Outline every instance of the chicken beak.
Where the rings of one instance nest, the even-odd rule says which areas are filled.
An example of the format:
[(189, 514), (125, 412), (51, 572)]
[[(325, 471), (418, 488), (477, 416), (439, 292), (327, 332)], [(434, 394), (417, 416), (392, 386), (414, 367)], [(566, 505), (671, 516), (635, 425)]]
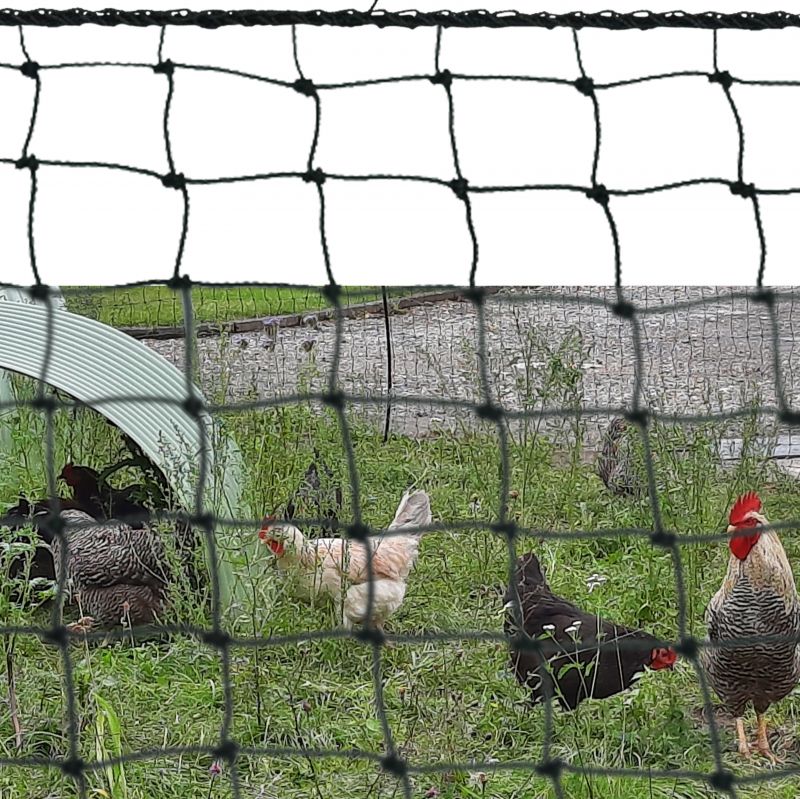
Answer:
[(737, 528), (733, 525), (729, 525), (726, 532), (729, 534), (736, 532)]

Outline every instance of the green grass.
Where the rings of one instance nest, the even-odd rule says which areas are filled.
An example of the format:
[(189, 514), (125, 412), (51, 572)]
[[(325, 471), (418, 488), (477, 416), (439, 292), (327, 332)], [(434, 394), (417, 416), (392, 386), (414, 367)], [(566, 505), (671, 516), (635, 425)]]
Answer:
[[(322, 759), (283, 754), (239, 757), (238, 774), (242, 797), (402, 797), (397, 782), (372, 761), (345, 757), (349, 749), (383, 752), (383, 734), (375, 711), (371, 648), (355, 640), (315, 640), (260, 649), (231, 647), (230, 673), (234, 706), (230, 733), (243, 747), (320, 748), (335, 753)], [(388, 720), (400, 754), (414, 766), (435, 765), (442, 770), (413, 776), (413, 796), (468, 797), (550, 797), (551, 783), (527, 769), (511, 769), (481, 775), (447, 768), (447, 763), (535, 761), (542, 757), (544, 711), (527, 705), (524, 691), (510, 678), (503, 644), (465, 639), (398, 644), (383, 652), (381, 675)], [(214, 745), (225, 715), (220, 659), (211, 649), (185, 636), (167, 642), (75, 647), (72, 654), (81, 756), (90, 760), (155, 748)], [(673, 673), (648, 673), (635, 691), (582, 706), (574, 715), (555, 711), (552, 755), (576, 767), (711, 772), (715, 767), (707, 733), (696, 716), (702, 700), (692, 667), (681, 660)], [(354, 423), (353, 439), (365, 522), (379, 527), (388, 523), (403, 490), (411, 483), (430, 492), (435, 519), (495, 519), (499, 497), (499, 452), (491, 430), (415, 440), (396, 436), (384, 445), (376, 432)], [(643, 626), (668, 639), (677, 638), (677, 607), (671, 557), (644, 538), (604, 537), (588, 540), (541, 540), (537, 537), (519, 544), (540, 554), (554, 589), (615, 620)], [(389, 625), (394, 632), (421, 636), (432, 632), (501, 631), (501, 589), (507, 575), (506, 545), (489, 531), (432, 533), (425, 537), (405, 603)], [(750, 458), (726, 474), (714, 462), (709, 427), (683, 431), (660, 427), (652, 436), (664, 523), (679, 534), (722, 530), (731, 498), (746, 487), (760, 490), (773, 521), (800, 516), (800, 492), (793, 481), (773, 475)], [(567, 457), (554, 466), (552, 449), (533, 434), (512, 438), (510, 515), (522, 525), (565, 531), (653, 527), (649, 504), (611, 498), (589, 468)], [(258, 512), (276, 510), (284, 503), (309, 461), (312, 440), (342, 482), (347, 474), (338, 427), (328, 415), (300, 406), (241, 414), (228, 420), (250, 466), (246, 492)], [(24, 743), (17, 753), (7, 704), (0, 705), (0, 757), (62, 757), (69, 746), (59, 653), (32, 636), (16, 636), (13, 653)], [(310, 607), (294, 601), (252, 530), (225, 533), (225, 543), (243, 553), (238, 578), (247, 598), (225, 612), (225, 626), (237, 636), (279, 636), (329, 629), (337, 624), (329, 607)], [(88, 774), (89, 797), (231, 797), (227, 765), (216, 779), (209, 774), (212, 758), (190, 752), (160, 759), (128, 762)], [(563, 792), (569, 797), (702, 797), (714, 795), (708, 785), (683, 779), (635, 779), (566, 773)], [(18, 411), (13, 448), (0, 463), (0, 498), (12, 502), (18, 486), (42, 492), (41, 429), (33, 413)], [(722, 543), (681, 547), (692, 632), (702, 636), (702, 610), (724, 575), (728, 549)], [(56, 418), (57, 463), (67, 455), (99, 465), (115, 454), (114, 432), (89, 411)], [(76, 796), (72, 782), (57, 769), (0, 768), (0, 796)], [(789, 765), (800, 766), (795, 740), (800, 698), (795, 694), (770, 710), (770, 721), (781, 732)], [(740, 797), (797, 797), (799, 780), (786, 778), (739, 790)], [(762, 762), (741, 763), (733, 752), (733, 728), (722, 727), (725, 764), (740, 774), (767, 773)], [(11, 623), (47, 624), (46, 611), (24, 611), (5, 601), (2, 612)], [(203, 610), (185, 596), (178, 619), (208, 623)], [(791, 561), (800, 556), (797, 540), (788, 530), (783, 537)], [(609, 579), (590, 594), (585, 580), (596, 571)]]
[[(412, 485), (429, 491), (435, 520), (478, 520), (487, 526), (473, 531), (447, 531), (427, 534), (402, 608), (389, 622), (391, 632), (421, 637), (383, 650), (380, 685), (396, 749), (414, 767), (432, 767), (412, 775), (413, 795), (460, 799), (553, 797), (551, 782), (529, 769), (511, 767), (481, 775), (469, 769), (469, 762), (532, 763), (543, 756), (545, 710), (531, 707), (508, 671), (505, 645), (476, 639), (468, 633), (502, 631), (501, 594), (509, 570), (505, 543), (487, 529), (499, 512), (501, 476), (497, 436), (492, 427), (415, 439), (395, 435), (384, 445), (378, 431), (350, 418), (364, 522), (386, 526), (405, 488)], [(242, 796), (281, 799), (403, 796), (397, 780), (369, 759), (348, 757), (353, 750), (384, 753), (383, 731), (375, 708), (372, 649), (358, 640), (308, 639), (262, 648), (231, 646), (229, 671), (233, 703), (229, 734), (244, 748), (270, 747), (270, 756), (240, 755), (237, 772)], [(214, 746), (225, 718), (220, 656), (193, 638), (178, 635), (169, 641), (74, 646), (72, 656), (80, 755), (89, 762), (152, 749)], [(636, 770), (643, 778), (564, 772), (564, 796), (585, 798), (704, 797), (715, 795), (707, 784), (682, 778), (648, 778), (647, 770), (712, 772), (716, 768), (707, 731), (698, 717), (702, 697), (691, 664), (680, 660), (672, 673), (647, 673), (635, 690), (605, 701), (586, 702), (573, 714), (555, 711), (551, 754), (573, 767)], [(643, 627), (666, 639), (677, 640), (677, 595), (671, 555), (640, 536), (546, 538), (536, 535), (518, 542), (518, 550), (538, 552), (554, 590), (613, 620)], [(722, 471), (713, 448), (722, 426), (655, 426), (651, 439), (663, 524), (680, 535), (723, 530), (732, 499), (746, 488), (760, 491), (773, 521), (800, 517), (800, 487), (749, 455), (732, 470)], [(510, 434), (509, 516), (526, 528), (567, 532), (654, 528), (649, 502), (612, 498), (564, 435), (547, 444), (533, 423)], [(256, 514), (279, 512), (301, 479), (315, 446), (345, 487), (349, 482), (339, 426), (329, 410), (298, 405), (226, 415), (225, 426), (238, 441), (248, 468), (244, 493)], [(8, 703), (0, 703), (0, 759), (64, 757), (70, 744), (60, 653), (30, 634), (3, 639), (0, 684), (6, 687), (5, 652), (12, 650), (24, 744), (17, 752)], [(236, 601), (224, 609), (224, 627), (237, 637), (299, 636), (336, 627), (331, 609), (297, 603), (252, 529), (218, 531), (218, 543), (236, 553)], [(227, 764), (218, 778), (210, 775), (211, 757), (193, 750), (143, 761), (125, 761), (88, 773), (88, 796), (127, 799), (232, 796)], [(583, 346), (579, 336), (557, 341), (544, 330), (521, 332), (526, 371), (518, 386), (526, 408), (579, 403)], [(20, 489), (35, 497), (45, 493), (45, 424), (41, 413), (22, 406), (10, 415), (10, 444), (0, 452), (0, 499), (13, 504)], [(90, 410), (58, 411), (54, 418), (56, 470), (67, 460), (103, 467), (119, 459), (118, 433)], [(723, 579), (728, 549), (721, 543), (680, 546), (690, 632), (702, 637), (704, 607)], [(0, 766), (0, 796), (77, 796), (73, 783), (57, 769)], [(796, 743), (800, 694), (793, 694), (768, 713), (789, 766), (800, 767)], [(208, 626), (209, 617), (202, 600), (178, 584), (169, 621)], [(7, 581), (0, 589), (0, 624), (48, 624), (47, 609), (25, 610), (10, 601)], [(782, 778), (736, 791), (744, 799), (798, 796), (800, 778)], [(723, 723), (724, 764), (740, 775), (769, 773), (763, 762), (741, 763), (735, 753), (733, 728)], [(800, 557), (798, 539), (788, 529), (782, 536), (791, 561)], [(286, 753), (286, 749), (321, 748), (330, 755), (316, 758)], [(586, 579), (599, 571), (608, 580), (590, 593)], [(763, 421), (753, 417), (743, 433), (749, 441)], [(16, 380), (18, 395), (30, 397), (30, 382)], [(435, 633), (451, 633), (452, 641), (424, 639)], [(344, 516), (353, 514), (348, 496)]]
[[(69, 310), (113, 326), (133, 326), (146, 327), (183, 325), (182, 295), (164, 284), (104, 289), (66, 286), (62, 288)], [(224, 322), (234, 320), (312, 311), (330, 307), (330, 303), (317, 289), (255, 286), (217, 287), (196, 286), (192, 290), (193, 310), (195, 322)], [(375, 288), (343, 287), (342, 305), (346, 305), (381, 300), (381, 291)], [(389, 297), (396, 297), (414, 293), (414, 288), (389, 288)]]

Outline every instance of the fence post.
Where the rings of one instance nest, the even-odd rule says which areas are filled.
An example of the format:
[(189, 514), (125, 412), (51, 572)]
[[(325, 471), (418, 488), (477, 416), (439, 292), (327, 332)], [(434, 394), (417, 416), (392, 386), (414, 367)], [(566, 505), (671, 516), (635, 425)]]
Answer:
[(390, 426), (391, 406), (391, 396), (393, 385), (393, 359), (391, 337), (391, 328), (387, 290), (385, 286), (381, 287), (384, 314), (387, 354), (387, 401), (383, 441), (385, 444), (388, 440)]

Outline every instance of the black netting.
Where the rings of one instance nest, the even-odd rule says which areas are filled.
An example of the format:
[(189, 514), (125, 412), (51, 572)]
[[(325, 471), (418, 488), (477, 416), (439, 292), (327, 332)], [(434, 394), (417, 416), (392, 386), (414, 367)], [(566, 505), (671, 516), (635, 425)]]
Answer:
[[(372, 761), (400, 781), (405, 796), (412, 796), (412, 777), (461, 770), (488, 772), (526, 768), (549, 780), (560, 797), (564, 774), (697, 781), (735, 797), (736, 787), (800, 773), (797, 767), (740, 778), (726, 768), (708, 686), (697, 656), (704, 643), (690, 626), (682, 546), (725, 539), (726, 533), (677, 535), (663, 519), (650, 433), (653, 424), (741, 423), (755, 414), (785, 429), (800, 421), (790, 402), (794, 368), (793, 293), (764, 287), (766, 243), (759, 205), (762, 196), (799, 190), (765, 190), (745, 181), (743, 126), (730, 89), (739, 80), (717, 64), (717, 27), (754, 29), (799, 24), (787, 14), (697, 15), (492, 15), (485, 12), (423, 14), (292, 12), (103, 12), (2, 12), (1, 24), (18, 25), (25, 63), (0, 65), (20, 72), (36, 84), (35, 100), (24, 146), (16, 158), (0, 159), (29, 173), (28, 241), (33, 282), (29, 295), (49, 307), (52, 350), (52, 295), (37, 269), (36, 205), (39, 167), (130, 170), (150, 177), (181, 196), (183, 210), (172, 275), (166, 283), (105, 289), (64, 289), (68, 308), (144, 339), (185, 371), (187, 390), (184, 410), (196, 419), (203, 439), (195, 504), (181, 518), (199, 531), (210, 557), (211, 626), (164, 626), (165, 632), (192, 636), (219, 655), (222, 719), (217, 740), (208, 745), (163, 746), (97, 761), (81, 751), (70, 637), (63, 623), (60, 589), (50, 628), (2, 627), (3, 636), (35, 634), (62, 653), (69, 749), (59, 758), (2, 756), (0, 767), (59, 768), (87, 795), (86, 774), (131, 761), (208, 754), (225, 766), (234, 796), (243, 796), (236, 761), (250, 756), (299, 757), (309, 759), (340, 757)], [(375, 708), (384, 742), (383, 752), (240, 744), (233, 732), (232, 651), (340, 638), (350, 634), (335, 630), (246, 638), (229, 636), (223, 623), (214, 528), (258, 526), (261, 520), (214, 518), (203, 504), (210, 446), (202, 414), (226, 415), (248, 410), (284, 407), (310, 401), (337, 418), (349, 480), (349, 519), (333, 525), (352, 540), (387, 532), (367, 527), (350, 411), (379, 423), (384, 433), (436, 430), (430, 416), (438, 414), (470, 429), (487, 428), (496, 431), (499, 502), (468, 519), (449, 519), (430, 526), (431, 531), (492, 531), (507, 544), (511, 579), (519, 539), (583, 539), (641, 537), (671, 556), (676, 586), (678, 651), (694, 664), (702, 691), (715, 765), (711, 773), (674, 769), (605, 768), (552, 757), (553, 710), (547, 699), (541, 755), (526, 762), (419, 763), (403, 757), (393, 736), (384, 701), (383, 648), (387, 642), (509, 641), (502, 633), (485, 631), (386, 635), (371, 626), (352, 635), (372, 649)], [(513, 26), (571, 26), (580, 72), (573, 81), (530, 75), (501, 76), (506, 79), (572, 85), (594, 109), (595, 141), (592, 171), (587, 185), (476, 186), (461, 169), (452, 91), (453, 83), (481, 78), (453, 73), (439, 60), (443, 30), (448, 26)], [(739, 141), (737, 180), (706, 178), (640, 189), (616, 189), (598, 182), (603, 94), (617, 85), (706, 74), (687, 72), (602, 84), (583, 69), (580, 27), (591, 25), (611, 28), (677, 26), (712, 28), (713, 70), (704, 76), (726, 96)], [(176, 170), (170, 138), (170, 112), (178, 70), (199, 68), (162, 58), (168, 25), (216, 26), (241, 23), (292, 25), (297, 79), (289, 82), (252, 76), (306, 96), (316, 110), (315, 132), (304, 172), (197, 179)], [(87, 23), (163, 26), (152, 64), (127, 64), (132, 68), (150, 68), (168, 84), (162, 132), (169, 170), (166, 174), (124, 164), (50, 161), (30, 151), (45, 71), (27, 52), (23, 25), (69, 25)], [(438, 183), (449, 188), (462, 205), (471, 244), (467, 289), (349, 289), (339, 285), (327, 242), (326, 191), (327, 182), (374, 178)], [(233, 295), (222, 286), (194, 283), (181, 271), (194, 185), (290, 177), (314, 185), (318, 196), (319, 236), (329, 284), (321, 289), (251, 285)], [(519, 525), (510, 511), (511, 447), (518, 426), (531, 419), (573, 440), (580, 435), (569, 424), (580, 421), (589, 440), (598, 445), (603, 420), (611, 415), (623, 415), (640, 433), (652, 527), (561, 531)], [(614, 198), (669, 191), (700, 184), (720, 184), (752, 208), (760, 256), (754, 265), (755, 289), (626, 289), (622, 283), (622, 257), (614, 210)], [(472, 217), (472, 200), (476, 193), (557, 189), (574, 192), (601, 207), (613, 242), (613, 289), (499, 290), (480, 287), (480, 243)], [(350, 86), (413, 80), (433, 83), (446, 95), (455, 180), (447, 181), (423, 175), (327, 175), (316, 159), (321, 120), (319, 94)], [(437, 25), (432, 74), (316, 86), (304, 73), (294, 25)], [(531, 403), (513, 395), (514, 381), (507, 330), (544, 327), (546, 323), (580, 331), (600, 370), (587, 373), (581, 401), (565, 404), (557, 393)], [(191, 385), (203, 383), (202, 364), (222, 333), (244, 342), (231, 370), (241, 374), (219, 401), (209, 405), (195, 398)], [(50, 357), (42, 363), (36, 395), (22, 403), (44, 415), (48, 488), (52, 502), (57, 496), (54, 415), (78, 404), (47, 391)], [(272, 349), (285, 346), (283, 373), (269, 374), (247, 358), (259, 346)], [(318, 375), (302, 386), (298, 351), (321, 350)], [(735, 388), (757, 377), (770, 393), (748, 396), (745, 410)], [(726, 390), (700, 414), (695, 400), (709, 386)], [(664, 380), (670, 363), (688, 364), (685, 382)], [(454, 332), (476, 342), (472, 352), (453, 347)], [(259, 308), (269, 289), (274, 318), (265, 320)], [(422, 338), (444, 342), (418, 359)], [(417, 314), (394, 316), (389, 308), (418, 308)], [(580, 371), (587, 363), (579, 346), (573, 364)], [(334, 322), (334, 329), (308, 335), (322, 322)], [(797, 82), (749, 81), (757, 85), (797, 85)], [(725, 330), (734, 313), (746, 322)], [(55, 536), (64, 531), (50, 519)], [(246, 396), (254, 384), (260, 397)]]

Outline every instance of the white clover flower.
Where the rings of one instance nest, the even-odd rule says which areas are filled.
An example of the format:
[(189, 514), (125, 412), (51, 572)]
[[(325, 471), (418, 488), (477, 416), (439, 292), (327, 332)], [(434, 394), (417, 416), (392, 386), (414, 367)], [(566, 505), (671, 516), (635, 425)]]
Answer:
[(598, 573), (594, 573), (589, 576), (586, 582), (587, 588), (590, 593), (596, 588), (602, 585), (606, 582), (608, 578)]
[(468, 782), (471, 787), (484, 787), (489, 778), (485, 772), (480, 771), (478, 772), (469, 772), (468, 778)]

